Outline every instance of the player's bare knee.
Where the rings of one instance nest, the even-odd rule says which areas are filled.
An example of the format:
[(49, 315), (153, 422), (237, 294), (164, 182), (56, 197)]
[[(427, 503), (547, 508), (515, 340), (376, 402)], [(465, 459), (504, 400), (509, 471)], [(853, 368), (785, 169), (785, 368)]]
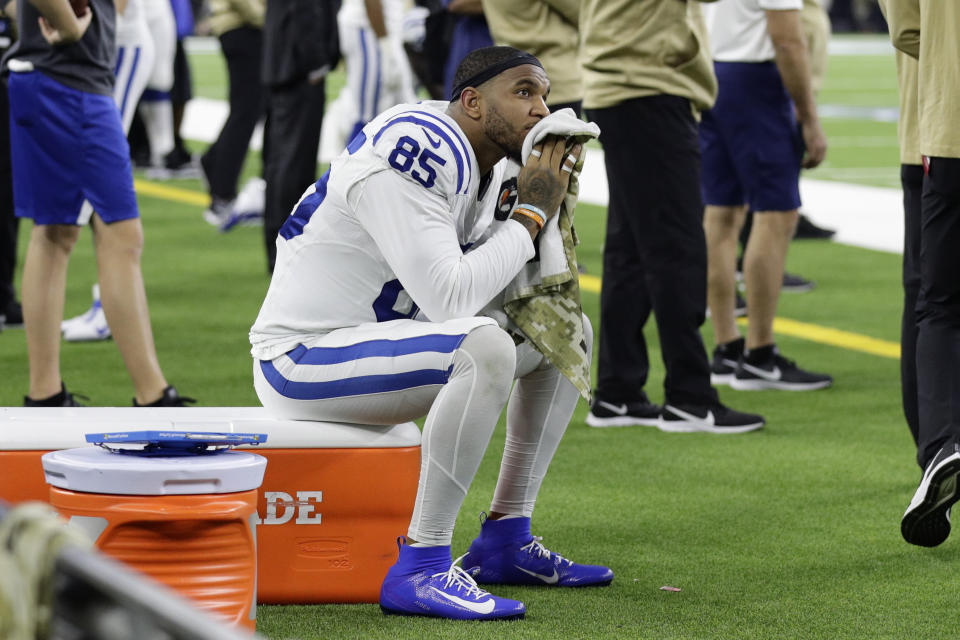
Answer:
[(469, 332), (454, 355), (454, 362), (453, 376), (474, 369), (478, 379), (492, 385), (508, 389), (512, 383), (516, 362), (516, 349), (514, 341), (505, 331), (494, 325), (484, 325)]
[(78, 240), (80, 232), (80, 226), (68, 225), (52, 224), (54, 225), (42, 225), (35, 227), (36, 231), (44, 243), (55, 246), (57, 249), (66, 254), (70, 253)]
[(144, 247), (144, 237), (139, 219), (135, 218), (107, 224), (99, 221), (93, 227), (95, 241), (98, 251), (108, 251), (115, 255), (126, 254), (131, 260), (139, 261)]

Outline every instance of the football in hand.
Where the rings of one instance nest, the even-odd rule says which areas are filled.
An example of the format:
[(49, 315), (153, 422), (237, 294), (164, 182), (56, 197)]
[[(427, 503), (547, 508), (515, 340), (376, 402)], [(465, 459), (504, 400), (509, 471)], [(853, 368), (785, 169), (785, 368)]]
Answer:
[(71, 6), (76, 16), (80, 17), (85, 14), (88, 8), (88, 0), (70, 0)]

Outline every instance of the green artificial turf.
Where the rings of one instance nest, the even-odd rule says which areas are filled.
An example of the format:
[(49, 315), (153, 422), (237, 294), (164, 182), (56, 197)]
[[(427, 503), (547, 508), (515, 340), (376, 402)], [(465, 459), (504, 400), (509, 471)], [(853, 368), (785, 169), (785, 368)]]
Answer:
[[(528, 619), (510, 623), (467, 623), (382, 616), (376, 605), (262, 606), (258, 612), (258, 631), (267, 638), (470, 638), (948, 638), (957, 636), (956, 592), (960, 586), (960, 543), (954, 539), (933, 550), (912, 547), (901, 540), (898, 521), (919, 479), (912, 442), (901, 415), (898, 361), (782, 335), (777, 339), (785, 354), (836, 376), (835, 388), (813, 393), (719, 391), (724, 402), (736, 408), (763, 413), (769, 421), (764, 431), (743, 435), (665, 434), (649, 427), (593, 429), (584, 424), (586, 405), (580, 403), (542, 489), (532, 524), (547, 546), (578, 561), (609, 564), (617, 574), (611, 587), (575, 590), (499, 587), (495, 593), (525, 601)], [(143, 266), (160, 361), (169, 380), (204, 405), (255, 405), (246, 335), (268, 285), (259, 228), (240, 228), (222, 235), (201, 220), (201, 207), (141, 195), (146, 241)], [(897, 342), (901, 296), (899, 256), (818, 241), (793, 242), (787, 268), (817, 281), (814, 292), (781, 296), (780, 316)], [(830, 165), (812, 176), (887, 186), (884, 170), (896, 180), (897, 149), (884, 147), (883, 137), (896, 139), (893, 124), (825, 119), (828, 135), (847, 139), (831, 148)], [(63, 345), (62, 371), (69, 388), (89, 395), (93, 405), (129, 405), (132, 389), (113, 342)], [(892, 59), (835, 57), (821, 102), (895, 107)], [(463, 553), (478, 529), (478, 513), (488, 507), (505, 438), (500, 424), (459, 517), (453, 545), (454, 554)], [(19, 405), (28, 385), (23, 331), (10, 329), (0, 335), (0, 405)], [(88, 231), (84, 232), (71, 263), (67, 296), (67, 316), (86, 310), (96, 269)], [(579, 256), (589, 275), (600, 276), (605, 210), (583, 204), (578, 210)], [(652, 318), (647, 333), (653, 367), (647, 389), (654, 401), (662, 401), (663, 370)], [(583, 306), (597, 327), (598, 294), (586, 291)], [(217, 59), (203, 59), (197, 78), (215, 77)], [(851, 93), (843, 88), (858, 77), (869, 87)], [(181, 181), (178, 187), (200, 191), (197, 181)], [(703, 332), (708, 349), (713, 343), (708, 322)], [(254, 153), (246, 171), (255, 172), (259, 160)], [(874, 139), (871, 146), (855, 142), (857, 137)], [(29, 225), (20, 233), (24, 251)]]

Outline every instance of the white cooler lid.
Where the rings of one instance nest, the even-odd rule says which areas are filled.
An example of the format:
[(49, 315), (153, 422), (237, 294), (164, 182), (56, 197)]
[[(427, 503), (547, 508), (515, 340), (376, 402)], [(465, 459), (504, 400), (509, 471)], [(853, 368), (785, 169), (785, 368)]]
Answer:
[(419, 446), (422, 436), (417, 426), (411, 422), (394, 425), (358, 425), (330, 422), (292, 420), (275, 417), (264, 407), (195, 407), (161, 408), (106, 407), (56, 408), (34, 407), (0, 408), (0, 451), (65, 449), (86, 446), (85, 434), (111, 431), (160, 430), (267, 433), (269, 438), (264, 445), (243, 447), (247, 450), (297, 448), (386, 448)]
[(46, 482), (54, 486), (73, 491), (104, 494), (157, 496), (162, 495), (188, 495), (234, 493), (260, 488), (266, 466), (266, 458), (248, 452), (230, 451), (206, 455), (166, 457), (148, 457), (110, 452), (98, 446), (88, 446), (80, 448), (48, 452), (41, 457)]

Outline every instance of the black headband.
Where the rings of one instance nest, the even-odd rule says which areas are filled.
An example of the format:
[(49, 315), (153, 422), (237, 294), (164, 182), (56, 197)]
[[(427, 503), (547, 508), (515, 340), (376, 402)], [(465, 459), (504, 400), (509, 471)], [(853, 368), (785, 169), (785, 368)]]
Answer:
[(465, 88), (469, 87), (477, 87), (490, 79), (511, 68), (522, 65), (529, 64), (542, 68), (542, 65), (536, 57), (528, 53), (518, 51), (516, 56), (492, 65), (482, 70), (460, 83), (453, 89), (450, 100), (451, 102), (457, 100)]

